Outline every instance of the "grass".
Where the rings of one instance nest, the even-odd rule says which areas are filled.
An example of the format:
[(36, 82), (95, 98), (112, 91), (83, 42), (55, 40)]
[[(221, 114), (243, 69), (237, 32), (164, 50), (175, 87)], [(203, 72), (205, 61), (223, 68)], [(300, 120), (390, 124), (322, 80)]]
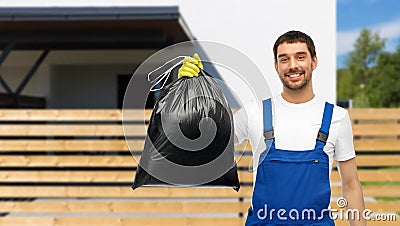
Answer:
[(362, 186), (368, 185), (377, 186), (387, 185), (392, 186), (400, 186), (400, 181), (394, 181), (392, 182), (360, 182)]
[(400, 201), (400, 197), (374, 197), (376, 200), (381, 201)]

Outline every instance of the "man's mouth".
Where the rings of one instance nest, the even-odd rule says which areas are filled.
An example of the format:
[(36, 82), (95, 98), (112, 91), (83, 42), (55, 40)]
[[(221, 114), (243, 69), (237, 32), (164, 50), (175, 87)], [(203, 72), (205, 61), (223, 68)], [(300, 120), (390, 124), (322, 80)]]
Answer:
[(285, 75), (291, 78), (296, 78), (302, 75), (304, 73), (300, 72), (295, 72), (297, 73), (288, 73)]
[(292, 78), (298, 77), (302, 74), (299, 73), (297, 74), (290, 74), (289, 77)]

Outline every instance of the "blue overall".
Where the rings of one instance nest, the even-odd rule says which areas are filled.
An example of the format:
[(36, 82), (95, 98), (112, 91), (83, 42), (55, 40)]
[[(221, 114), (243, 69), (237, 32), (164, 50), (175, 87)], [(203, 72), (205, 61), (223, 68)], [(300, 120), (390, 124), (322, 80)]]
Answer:
[(314, 149), (302, 151), (284, 150), (275, 148), (272, 121), (272, 115), (271, 98), (263, 101), (264, 135), (267, 149), (260, 156), (252, 200), (252, 206), (249, 210), (245, 226), (278, 225), (334, 225), (333, 221), (330, 217), (330, 213), (328, 209), (331, 195), (329, 173), (329, 157), (323, 150), (325, 144), (328, 137), (331, 121), (333, 109), (333, 105), (325, 102), (325, 107), (321, 127), (318, 133), (316, 143)]

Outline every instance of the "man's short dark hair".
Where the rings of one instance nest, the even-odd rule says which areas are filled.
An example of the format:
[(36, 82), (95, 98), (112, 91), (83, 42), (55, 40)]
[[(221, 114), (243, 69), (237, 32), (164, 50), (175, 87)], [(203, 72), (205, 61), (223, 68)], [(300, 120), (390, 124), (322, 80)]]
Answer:
[(313, 59), (316, 55), (316, 52), (313, 40), (312, 41), (311, 37), (304, 33), (299, 31), (295, 31), (293, 30), (285, 33), (280, 36), (276, 41), (273, 48), (275, 62), (277, 62), (277, 49), (279, 45), (286, 42), (287, 43), (292, 43), (299, 42), (306, 43), (308, 49)]

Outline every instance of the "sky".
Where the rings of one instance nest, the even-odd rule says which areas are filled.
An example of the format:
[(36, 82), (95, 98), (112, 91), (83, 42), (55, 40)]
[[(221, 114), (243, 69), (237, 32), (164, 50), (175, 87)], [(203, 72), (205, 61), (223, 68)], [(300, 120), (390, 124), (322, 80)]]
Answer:
[(337, 16), (336, 20), (337, 38), (337, 68), (342, 68), (346, 65), (344, 63), (349, 52), (353, 50), (353, 45), (363, 28), (368, 28), (374, 32), (378, 31), (381, 37), (387, 39), (385, 49), (387, 51), (393, 52), (400, 43), (400, 0), (337, 0)]

